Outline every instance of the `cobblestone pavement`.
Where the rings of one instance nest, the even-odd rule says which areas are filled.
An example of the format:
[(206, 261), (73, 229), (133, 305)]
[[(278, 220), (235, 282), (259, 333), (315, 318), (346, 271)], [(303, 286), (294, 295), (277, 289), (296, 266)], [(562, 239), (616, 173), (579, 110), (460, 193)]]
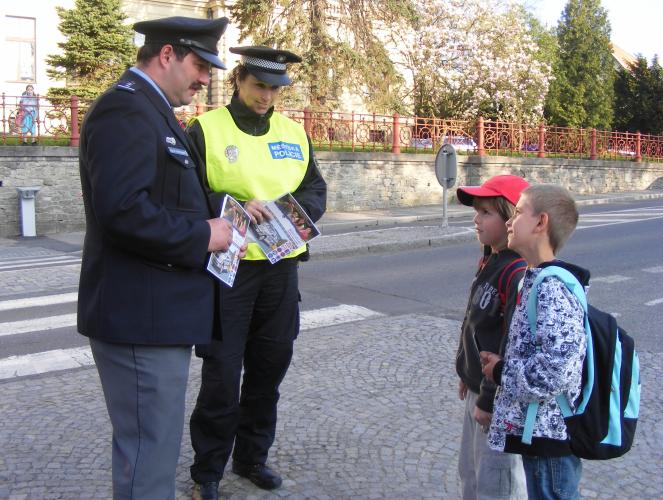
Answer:
[[(29, 247), (13, 241), (8, 245), (2, 245), (9, 240), (0, 240), (0, 264), (6, 264), (10, 262), (30, 262), (24, 267), (13, 270), (4, 270), (0, 275), (0, 299), (7, 297), (30, 293), (52, 293), (77, 288), (80, 272), (80, 252), (67, 252), (41, 247)], [(47, 262), (51, 258), (53, 263), (60, 262), (56, 267), (39, 267), (39, 263)]]
[[(282, 488), (266, 493), (228, 471), (221, 485), (223, 498), (370, 499), (458, 498), (457, 463), (462, 407), (457, 395), (453, 360), (460, 326), (458, 322), (421, 313), (373, 319), (301, 332), (292, 365), (283, 384), (276, 441), (269, 462), (285, 476)], [(84, 368), (0, 381), (0, 499), (110, 499), (111, 431), (96, 369)], [(640, 419), (634, 449), (623, 458), (602, 462), (585, 461), (581, 492), (583, 498), (613, 499), (663, 499), (663, 395), (661, 349), (656, 352), (640, 352), (643, 387)], [(0, 273), (0, 301), (28, 295), (76, 290), (78, 282), (81, 233), (39, 240), (0, 240), (0, 262), (34, 259), (35, 265)], [(439, 244), (431, 235), (432, 227), (371, 231), (361, 236), (321, 237), (317, 251), (332, 255), (396, 248), (401, 238), (405, 249), (420, 238), (424, 246)], [(177, 499), (190, 498), (191, 484), (188, 469), (193, 457), (186, 429), (177, 476)], [(187, 401), (187, 418), (193, 406), (200, 380), (200, 360), (193, 359)], [(39, 259), (63, 259), (56, 267), (39, 268)], [(465, 237), (461, 227), (457, 234), (449, 234), (448, 240)], [(361, 246), (353, 249), (349, 239)]]
[[(456, 472), (462, 405), (457, 398), (453, 361), (460, 323), (429, 315), (413, 314), (368, 320), (301, 333), (292, 366), (284, 382), (276, 440), (269, 462), (284, 475), (283, 487), (273, 492), (264, 492), (228, 471), (221, 485), (223, 498), (374, 499), (459, 498)], [(2, 395), (0, 429), (0, 498), (39, 499), (110, 498), (110, 427), (95, 369), (90, 368), (0, 382)], [(639, 428), (634, 449), (624, 458), (594, 463), (585, 461), (581, 492), (584, 498), (646, 499), (663, 497), (663, 398), (659, 389), (660, 362), (654, 353), (641, 353), (642, 377), (645, 382)], [(193, 454), (185, 431), (177, 477), (177, 499), (189, 498), (192, 485), (187, 472)], [(191, 412), (199, 384), (200, 361), (193, 359), (186, 411)]]

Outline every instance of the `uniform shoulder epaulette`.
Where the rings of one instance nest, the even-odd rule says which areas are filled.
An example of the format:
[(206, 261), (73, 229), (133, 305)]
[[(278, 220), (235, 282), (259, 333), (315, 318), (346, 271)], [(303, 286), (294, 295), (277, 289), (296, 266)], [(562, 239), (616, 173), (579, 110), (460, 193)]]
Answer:
[(133, 80), (120, 80), (116, 85), (116, 89), (126, 91), (131, 93), (135, 93), (136, 91), (136, 82)]

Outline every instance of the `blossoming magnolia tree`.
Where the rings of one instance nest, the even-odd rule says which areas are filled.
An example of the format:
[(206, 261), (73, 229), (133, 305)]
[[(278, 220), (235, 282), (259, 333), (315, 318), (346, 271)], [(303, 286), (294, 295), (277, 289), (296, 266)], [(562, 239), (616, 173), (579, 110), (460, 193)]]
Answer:
[(416, 30), (403, 30), (392, 42), (409, 74), (413, 89), (412, 102), (415, 112), (420, 115), (460, 118), (474, 118), (480, 114), (488, 118), (529, 122), (540, 121), (551, 75), (551, 64), (546, 61), (532, 35), (528, 24), (527, 13), (519, 6), (499, 0), (415, 0), (418, 11), (418, 24)]

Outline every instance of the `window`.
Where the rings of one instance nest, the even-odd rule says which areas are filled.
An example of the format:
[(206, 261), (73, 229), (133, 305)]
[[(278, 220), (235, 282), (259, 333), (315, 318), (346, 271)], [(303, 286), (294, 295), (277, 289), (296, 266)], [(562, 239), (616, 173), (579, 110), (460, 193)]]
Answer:
[(3, 55), (8, 72), (8, 76), (11, 81), (24, 82), (35, 82), (36, 73), (35, 68), (36, 64), (35, 59), (35, 19), (26, 17), (6, 16), (6, 36), (7, 52)]

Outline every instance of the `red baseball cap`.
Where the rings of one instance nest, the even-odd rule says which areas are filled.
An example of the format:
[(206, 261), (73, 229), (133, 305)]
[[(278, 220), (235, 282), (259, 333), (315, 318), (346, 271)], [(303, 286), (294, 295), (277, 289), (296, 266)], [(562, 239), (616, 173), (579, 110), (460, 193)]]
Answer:
[(492, 177), (486, 181), (480, 186), (461, 186), (457, 188), (456, 195), (460, 203), (469, 206), (473, 206), (474, 197), (503, 197), (514, 205), (516, 205), (520, 197), (521, 192), (530, 185), (524, 178), (513, 175), (498, 175)]

